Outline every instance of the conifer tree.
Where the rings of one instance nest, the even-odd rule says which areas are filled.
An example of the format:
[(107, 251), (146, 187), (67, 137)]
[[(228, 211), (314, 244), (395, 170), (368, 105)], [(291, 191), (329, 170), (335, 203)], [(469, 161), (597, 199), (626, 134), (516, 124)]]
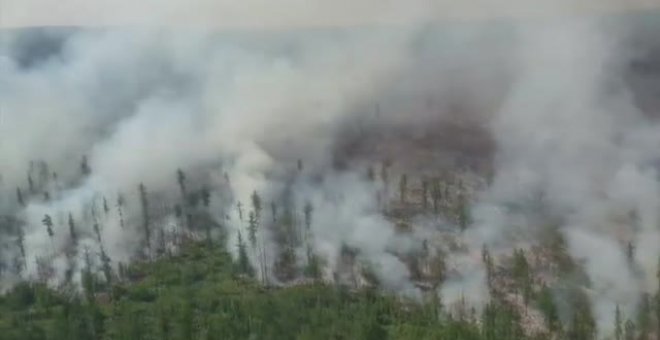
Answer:
[(469, 203), (467, 199), (465, 194), (461, 193), (458, 199), (458, 221), (461, 231), (465, 230), (471, 222), (470, 214), (469, 209)]
[(83, 176), (89, 176), (91, 173), (91, 168), (89, 167), (88, 160), (86, 155), (85, 154), (82, 158), (81, 163), (81, 172)]
[(46, 225), (48, 235), (51, 239), (51, 241), (54, 235), (52, 218), (47, 214), (46, 214), (43, 219), (42, 222), (45, 227)]
[(422, 194), (421, 192), (422, 198), (422, 206), (425, 211), (428, 209), (428, 180), (425, 178), (423, 178), (422, 181)]
[(257, 235), (257, 231), (258, 225), (255, 212), (250, 210), (248, 218), (248, 226), (249, 240), (254, 250), (255, 247), (256, 248)]
[(630, 265), (634, 265), (635, 259), (635, 247), (633, 243), (634, 242), (628, 242), (627, 245), (626, 250), (626, 254), (628, 261)]
[(106, 197), (103, 197), (103, 207), (105, 215), (107, 215), (109, 212), (109, 207), (107, 202)]
[(77, 235), (77, 233), (75, 229), (75, 223), (73, 217), (71, 213), (69, 213), (68, 217), (68, 221), (70, 236), (71, 242), (72, 240), (73, 247), (76, 247), (78, 238)]
[(262, 205), (262, 201), (260, 197), (256, 191), (254, 191), (251, 196), (252, 205), (256, 220), (259, 222), (261, 217)]
[(25, 237), (23, 228), (24, 227), (20, 226), (18, 227), (17, 246), (19, 250), (20, 257), (19, 262), (20, 260), (19, 267), (19, 273), (20, 273), (25, 269), (26, 265), (25, 260), (26, 262), (26, 256), (24, 240)]
[(434, 212), (435, 214), (439, 213), (439, 205), (441, 197), (441, 189), (439, 179), (435, 179), (433, 182), (432, 186), (432, 190), (431, 194)]
[(388, 162), (383, 162), (381, 165), (381, 169), (380, 176), (383, 183), (387, 189), (389, 176), (388, 169)]
[(17, 186), (16, 191), (17, 201), (20, 207), (25, 207), (26, 204), (25, 203), (21, 189), (18, 187)]
[(34, 194), (36, 191), (34, 182), (32, 177), (31, 174), (28, 174), (28, 184), (29, 192), (32, 194)]
[(625, 324), (625, 329), (624, 336), (625, 340), (636, 340), (636, 336), (637, 332), (636, 331), (636, 327), (633, 321), (631, 320), (627, 320)]
[(659, 340), (660, 340), (660, 260), (659, 263), (656, 276), (657, 276), (658, 281), (658, 287), (655, 298), (655, 310), (656, 324), (658, 328), (657, 333), (658, 331), (658, 336)]
[(532, 278), (528, 262), (526, 258), (525, 253), (522, 249), (515, 249), (514, 252), (514, 261), (513, 274), (522, 293), (525, 303), (528, 303), (531, 297), (532, 289)]
[(253, 271), (248, 258), (246, 246), (243, 240), (240, 231), (238, 233), (238, 245), (237, 243), (238, 251), (238, 266), (239, 272), (247, 275), (252, 276), (253, 275)]
[(407, 182), (408, 182), (406, 174), (402, 174), (400, 180), (399, 185), (400, 197), (400, 201), (401, 203), (405, 203), (406, 201), (407, 187)]
[(312, 219), (313, 207), (311, 203), (312, 202), (307, 202), (304, 207), (305, 226), (307, 230), (311, 230)]
[(95, 234), (97, 241), (100, 245), (102, 244), (101, 237), (101, 235), (99, 227), (99, 223), (94, 223), (93, 226), (93, 230)]
[(374, 182), (376, 178), (375, 171), (372, 165), (369, 165), (367, 169), (367, 178), (370, 182)]
[(623, 323), (621, 311), (619, 306), (617, 303), (615, 311), (615, 340), (622, 340), (623, 332)]
[(651, 310), (650, 299), (649, 294), (643, 293), (640, 299), (637, 315), (637, 322), (638, 338), (647, 339), (650, 331), (651, 325)]
[(186, 187), (185, 180), (186, 182), (186, 177), (184, 173), (181, 169), (178, 169), (177, 172), (177, 180), (182, 197), (184, 200), (185, 202), (186, 192)]
[(149, 211), (148, 196), (146, 188), (144, 184), (140, 182), (139, 188), (141, 208), (142, 208), (142, 212), (143, 222), (142, 220), (144, 234), (145, 238), (146, 249), (148, 252), (151, 242), (150, 216)]
[(538, 297), (538, 304), (541, 311), (545, 317), (546, 323), (550, 331), (556, 332), (561, 331), (561, 325), (560, 321), (557, 307), (553, 297), (553, 294), (550, 288), (544, 284), (543, 284), (539, 292)]
[(492, 258), (488, 249), (485, 243), (482, 247), (482, 260), (486, 268), (486, 272), (487, 284), (488, 286), (492, 291), (493, 287), (494, 267)]
[(111, 259), (107, 254), (102, 244), (101, 244), (100, 248), (100, 252), (102, 268), (107, 283), (109, 286), (112, 282), (112, 272)]
[(123, 208), (125, 201), (122, 194), (118, 194), (117, 199), (117, 209), (119, 217), (120, 226), (123, 230), (125, 226), (124, 220), (123, 209)]
[(272, 220), (273, 224), (277, 223), (277, 206), (275, 202), (273, 200), (271, 203), (271, 208)]
[(237, 203), (237, 209), (239, 217), (239, 221), (242, 222), (243, 222), (243, 215), (242, 204), (239, 200)]
[(210, 191), (206, 186), (201, 189), (201, 196), (202, 202), (205, 208), (209, 208), (210, 204), (211, 194), (210, 195)]
[(321, 268), (320, 259), (314, 254), (311, 242), (312, 234), (311, 227), (312, 223), (312, 219), (313, 207), (311, 202), (306, 202), (304, 209), (305, 231), (305, 241), (307, 260), (307, 267), (305, 270), (307, 275), (312, 278), (316, 279), (320, 278), (320, 274)]

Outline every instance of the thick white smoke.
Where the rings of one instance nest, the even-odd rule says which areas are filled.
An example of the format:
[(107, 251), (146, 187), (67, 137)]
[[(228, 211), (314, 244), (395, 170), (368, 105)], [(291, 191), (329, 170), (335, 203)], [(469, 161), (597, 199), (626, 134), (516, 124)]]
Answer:
[[(485, 243), (496, 255), (531, 244), (547, 220), (558, 221), (573, 257), (583, 264), (592, 284), (589, 291), (602, 329), (609, 327), (617, 303), (631, 313), (639, 296), (658, 287), (655, 272), (660, 250), (657, 162), (660, 157), (660, 128), (656, 120), (639, 109), (624, 77), (631, 55), (621, 26), (581, 17), (535, 21), (393, 27), (262, 32), (246, 31), (216, 32), (206, 29), (87, 29), (2, 32), (0, 68), (0, 192), (0, 214), (14, 216), (25, 223), (26, 277), (37, 277), (37, 258), (51, 258), (55, 269), (54, 282), (63, 281), (71, 255), (67, 253), (69, 212), (77, 222), (81, 241), (75, 256), (81, 268), (87, 247), (98, 253), (98, 235), (114, 264), (129, 261), (144, 248), (138, 184), (145, 183), (156, 223), (164, 230), (182, 229), (181, 218), (171, 215), (179, 196), (177, 169), (186, 170), (189, 189), (211, 188), (211, 216), (228, 231), (227, 247), (235, 254), (238, 232), (247, 240), (251, 194), (256, 191), (263, 199), (262, 221), (270, 220), (270, 202), (290, 199), (300, 219), (306, 203), (313, 205), (311, 244), (327, 265), (325, 278), (330, 280), (346, 248), (357, 249), (357, 260), (374, 272), (387, 289), (416, 294), (410, 271), (400, 255), (422, 251), (424, 239), (447, 252), (448, 267), (455, 268), (440, 291), (445, 302), (485, 303), (488, 293), (480, 252)], [(415, 150), (388, 153), (388, 139), (372, 137), (384, 134), (415, 136), (434, 131), (450, 141), (461, 140), (442, 124), (457, 117), (476, 123), (495, 139), (492, 185), (479, 194), (471, 210), (473, 223), (462, 236), (466, 249), (453, 253), (437, 234), (450, 223), (420, 216), (409, 234), (399, 233), (393, 221), (382, 214), (383, 185), (367, 180), (365, 164), (391, 158), (395, 162), (392, 184), (400, 173), (423, 174), (436, 170), (416, 167)], [(256, 268), (275, 266), (276, 241), (271, 231), (261, 227), (259, 237), (266, 255), (249, 254)], [(423, 164), (451, 164), (444, 145), (433, 145)], [(41, 187), (40, 160), (47, 164), (48, 187)], [(50, 237), (42, 220), (46, 214), (53, 218), (54, 236)], [(81, 176), (81, 158), (86, 154), (92, 175)], [(633, 265), (626, 260), (627, 243), (636, 245)], [(349, 155), (361, 143), (375, 143), (357, 156)], [(119, 194), (129, 202), (120, 216), (117, 202)], [(17, 201), (16, 187), (24, 192), (25, 208)], [(542, 213), (529, 213), (540, 200)], [(37, 184), (30, 195), (28, 176)], [(101, 229), (97, 234), (91, 221), (97, 221)]]

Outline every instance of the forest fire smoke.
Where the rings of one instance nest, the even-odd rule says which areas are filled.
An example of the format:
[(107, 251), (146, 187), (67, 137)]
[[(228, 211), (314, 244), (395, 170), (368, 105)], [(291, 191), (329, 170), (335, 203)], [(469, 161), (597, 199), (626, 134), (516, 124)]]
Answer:
[[(20, 279), (47, 280), (54, 285), (81, 281), (81, 271), (92, 266), (99, 275), (114, 276), (126, 263), (153, 258), (176, 249), (180, 238), (221, 240), (238, 262), (246, 255), (256, 276), (267, 283), (287, 285), (313, 271), (325, 281), (362, 280), (402, 294), (421, 297), (417, 276), (432, 276), (433, 268), (414, 273), (412, 264), (442, 257), (448, 270), (434, 288), (446, 303), (465, 301), (479, 308), (487, 303), (491, 291), (488, 267), (480, 256), (485, 248), (499, 260), (519, 248), (527, 249), (544, 241), (540, 235), (551, 229), (564, 237), (568, 254), (589, 279), (575, 282), (587, 292), (600, 329), (610, 333), (616, 306), (633, 315), (641, 297), (658, 289), (657, 267), (660, 256), (659, 186), (660, 140), (659, 108), (640, 107), (634, 65), (660, 63), (650, 52), (658, 45), (640, 13), (615, 16), (566, 16), (529, 20), (437, 23), (425, 17), (407, 25), (316, 29), (255, 30), (80, 28), (7, 29), (0, 32), (0, 244), (0, 286), (7, 288)], [(452, 184), (441, 188), (432, 178), (452, 178)], [(646, 88), (660, 84), (646, 79)], [(561, 317), (570, 318), (569, 307)]]

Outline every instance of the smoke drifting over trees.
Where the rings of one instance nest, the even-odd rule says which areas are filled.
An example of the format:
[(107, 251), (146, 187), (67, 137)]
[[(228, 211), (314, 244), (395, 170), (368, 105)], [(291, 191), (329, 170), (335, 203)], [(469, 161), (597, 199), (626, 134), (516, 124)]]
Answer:
[[(543, 285), (580, 288), (604, 333), (614, 332), (619, 314), (634, 315), (645, 295), (657, 293), (660, 252), (660, 121), (660, 107), (653, 99), (660, 91), (658, 13), (595, 17), (578, 16), (521, 21), (457, 22), (378, 27), (218, 32), (197, 29), (53, 28), (3, 30), (0, 48), (0, 287), (6, 289), (22, 279), (84, 285), (90, 272), (108, 282), (121, 277), (123, 264), (174, 254), (184, 239), (206, 239), (210, 247), (227, 247), (244, 273), (267, 284), (286, 285), (306, 279), (353, 285), (372, 284), (420, 299), (430, 289), (449, 305), (462, 301), (486, 309), (489, 296), (497, 292), (491, 277), (508, 255), (515, 254), (516, 283), (531, 290), (544, 262), (554, 262)], [(558, 303), (557, 319), (569, 323), (578, 313), (563, 289), (541, 291)], [(537, 247), (564, 249), (568, 257), (534, 252)]]

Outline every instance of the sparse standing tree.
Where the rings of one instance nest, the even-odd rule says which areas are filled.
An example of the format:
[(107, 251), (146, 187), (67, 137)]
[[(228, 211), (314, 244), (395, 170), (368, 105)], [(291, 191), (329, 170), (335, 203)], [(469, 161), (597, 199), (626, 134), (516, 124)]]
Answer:
[(43, 225), (46, 226), (48, 235), (51, 239), (51, 241), (54, 235), (52, 218), (47, 214), (46, 214), (42, 220)]
[(311, 230), (312, 219), (313, 207), (311, 203), (312, 202), (307, 202), (304, 207), (305, 226), (307, 230)]
[(635, 259), (635, 247), (632, 241), (627, 243), (626, 253), (629, 264), (634, 265)]
[(28, 177), (28, 184), (29, 192), (32, 194), (34, 194), (36, 190), (35, 187), (34, 181), (31, 174), (29, 172)]
[(21, 189), (18, 186), (16, 189), (17, 201), (20, 207), (25, 207), (25, 203)]
[(657, 272), (656, 277), (657, 275), (658, 283), (658, 287), (655, 298), (655, 309), (656, 325), (657, 323), (659, 329), (657, 331), (657, 339), (660, 340), (660, 260), (659, 262)]
[(186, 183), (185, 185), (186, 178), (185, 174), (181, 169), (177, 169), (177, 180), (181, 194), (183, 200), (185, 201), (186, 193)]
[(422, 181), (422, 194), (421, 192), (422, 198), (422, 206), (425, 211), (428, 209), (428, 180), (427, 178), (423, 178)]
[(615, 340), (622, 340), (623, 332), (623, 323), (621, 311), (619, 306), (617, 303), (615, 311)]
[(99, 223), (94, 223), (93, 226), (93, 230), (95, 234), (97, 241), (100, 245), (102, 245), (100, 229), (99, 228)]
[(123, 230), (125, 226), (123, 212), (124, 199), (122, 194), (118, 194), (117, 199), (117, 209), (119, 217), (120, 226)]
[(249, 240), (253, 249), (257, 248), (256, 247), (257, 237), (257, 231), (258, 225), (255, 212), (254, 211), (250, 211), (248, 215), (248, 226)]
[(431, 193), (434, 212), (436, 214), (440, 213), (439, 212), (439, 205), (441, 197), (441, 190), (440, 183), (439, 179), (434, 179), (433, 182), (432, 189), (432, 193)]
[(24, 231), (22, 226), (19, 226), (18, 228), (17, 245), (19, 249), (20, 258), (19, 271), (19, 275), (25, 269), (26, 265), (26, 256), (24, 240), (25, 236)]
[(257, 222), (259, 222), (261, 218), (262, 205), (262, 201), (260, 197), (256, 191), (254, 191), (251, 196), (251, 199), (254, 213), (257, 220)]
[(209, 208), (210, 206), (210, 202), (211, 196), (210, 191), (206, 186), (201, 189), (201, 194), (202, 202), (205, 208)]
[(81, 163), (81, 172), (83, 175), (84, 176), (89, 176), (91, 173), (91, 168), (89, 167), (88, 160), (86, 155), (85, 154), (82, 158)]
[(402, 204), (406, 202), (407, 186), (407, 176), (406, 174), (402, 174), (400, 178), (399, 186), (400, 194), (400, 201)]
[(305, 232), (304, 237), (306, 249), (307, 260), (308, 266), (312, 266), (308, 269), (311, 269), (310, 274), (312, 274), (315, 279), (318, 275), (320, 270), (318, 260), (313, 252), (311, 241), (312, 237), (312, 232), (311, 228), (312, 220), (313, 207), (311, 202), (307, 202), (304, 207)]
[(147, 190), (144, 184), (140, 183), (139, 187), (140, 199), (141, 204), (143, 221), (143, 228), (145, 239), (145, 245), (148, 254), (150, 248), (151, 240), (151, 236), (149, 207), (148, 197)]
[(631, 320), (627, 320), (625, 324), (625, 331), (624, 336), (625, 340), (636, 340), (636, 327), (633, 321)]
[(240, 231), (238, 233), (238, 245), (237, 243), (238, 251), (238, 262), (239, 272), (246, 275), (253, 276), (253, 271), (248, 258), (246, 246), (243, 240)]
[(108, 214), (110, 210), (107, 202), (106, 197), (103, 197), (103, 207), (105, 215), (107, 215)]
[(643, 293), (640, 299), (638, 310), (637, 317), (638, 338), (643, 339), (647, 339), (650, 331), (651, 325), (651, 310), (650, 297), (647, 293)]
[(108, 285), (111, 285), (113, 276), (112, 273), (111, 259), (107, 254), (104, 249), (103, 245), (101, 244), (100, 250), (100, 254), (102, 266), (102, 269)]
[(466, 194), (460, 193), (458, 200), (458, 221), (461, 231), (464, 231), (468, 227), (471, 222), (469, 207), (469, 203), (467, 199)]
[(372, 165), (369, 165), (367, 169), (367, 177), (370, 182), (374, 182), (376, 178), (375, 171)]
[(70, 236), (71, 242), (72, 240), (73, 247), (76, 247), (78, 238), (77, 235), (77, 233), (75, 229), (75, 223), (73, 217), (71, 213), (69, 213), (68, 217), (68, 221)]
[(387, 188), (388, 184), (388, 176), (389, 178), (388, 169), (389, 165), (388, 162), (382, 162), (381, 166), (381, 170), (380, 175), (382, 181), (385, 187)]
[(488, 288), (492, 291), (493, 289), (494, 267), (492, 258), (488, 249), (485, 243), (482, 247), (482, 260), (486, 268), (486, 275)]
[(275, 202), (271, 202), (271, 208), (272, 220), (273, 224), (277, 223), (277, 206)]
[(243, 218), (242, 203), (239, 201), (237, 204), (237, 208), (239, 217), (239, 221), (242, 222), (243, 222)]

